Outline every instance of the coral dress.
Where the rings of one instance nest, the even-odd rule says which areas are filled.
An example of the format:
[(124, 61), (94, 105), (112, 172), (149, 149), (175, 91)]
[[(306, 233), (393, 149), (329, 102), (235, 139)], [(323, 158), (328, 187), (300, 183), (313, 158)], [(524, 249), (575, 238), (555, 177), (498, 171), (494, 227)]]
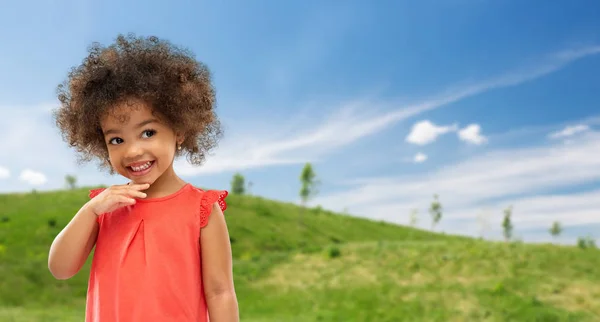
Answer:
[[(214, 203), (218, 202), (222, 211), (226, 209), (225, 199), (228, 191), (212, 190), (204, 191), (187, 183), (182, 189), (165, 197), (146, 199), (139, 199), (135, 205), (118, 209), (116, 211), (98, 216), (99, 230), (88, 284), (86, 310), (86, 322), (137, 322), (162, 321), (192, 322), (208, 321), (208, 313), (202, 280), (200, 237), (202, 227), (206, 226)], [(90, 199), (99, 194), (103, 189), (90, 190)]]

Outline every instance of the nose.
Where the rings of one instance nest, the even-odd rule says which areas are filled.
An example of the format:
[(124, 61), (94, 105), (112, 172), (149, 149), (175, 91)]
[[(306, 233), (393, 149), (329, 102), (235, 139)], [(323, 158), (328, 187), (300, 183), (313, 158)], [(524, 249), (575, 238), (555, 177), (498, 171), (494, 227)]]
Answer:
[(128, 145), (126, 150), (125, 159), (130, 161), (134, 161), (140, 157), (143, 153), (143, 149), (141, 145), (141, 144), (134, 142), (129, 144)]

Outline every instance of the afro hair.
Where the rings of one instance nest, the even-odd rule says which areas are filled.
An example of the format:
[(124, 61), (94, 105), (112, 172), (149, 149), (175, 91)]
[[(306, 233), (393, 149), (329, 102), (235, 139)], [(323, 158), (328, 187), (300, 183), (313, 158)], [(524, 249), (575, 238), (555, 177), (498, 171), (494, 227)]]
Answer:
[(202, 164), (208, 151), (216, 146), (221, 134), (221, 128), (215, 112), (215, 91), (211, 83), (211, 76), (207, 67), (195, 59), (193, 54), (156, 37), (138, 37), (131, 35), (118, 35), (115, 43), (107, 47), (94, 42), (88, 50), (89, 54), (79, 66), (72, 68), (66, 80), (58, 86), (57, 91), (60, 107), (54, 111), (55, 120), (64, 140), (78, 152), (80, 163), (99, 158), (101, 167), (106, 167), (112, 171), (108, 158), (108, 152), (99, 121), (108, 113), (112, 107), (124, 100), (132, 98), (141, 100), (150, 105), (153, 111), (185, 139), (181, 145), (178, 155), (186, 153), (188, 161), (194, 165)]

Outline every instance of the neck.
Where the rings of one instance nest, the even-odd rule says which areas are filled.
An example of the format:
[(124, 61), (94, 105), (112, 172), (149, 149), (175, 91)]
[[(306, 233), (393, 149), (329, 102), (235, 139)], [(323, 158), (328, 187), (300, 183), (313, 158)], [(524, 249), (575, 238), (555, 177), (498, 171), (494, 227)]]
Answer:
[(147, 194), (147, 198), (159, 198), (176, 192), (183, 187), (186, 183), (185, 181), (178, 177), (174, 171), (172, 164), (160, 177), (155, 180), (145, 192)]

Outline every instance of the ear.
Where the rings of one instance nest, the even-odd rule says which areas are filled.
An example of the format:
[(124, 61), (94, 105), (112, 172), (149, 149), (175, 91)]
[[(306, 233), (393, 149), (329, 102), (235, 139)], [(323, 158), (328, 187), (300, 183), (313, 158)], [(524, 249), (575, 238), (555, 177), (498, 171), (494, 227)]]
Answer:
[(185, 137), (183, 135), (179, 134), (177, 135), (177, 139), (176, 141), (178, 146), (182, 144), (185, 141)]

